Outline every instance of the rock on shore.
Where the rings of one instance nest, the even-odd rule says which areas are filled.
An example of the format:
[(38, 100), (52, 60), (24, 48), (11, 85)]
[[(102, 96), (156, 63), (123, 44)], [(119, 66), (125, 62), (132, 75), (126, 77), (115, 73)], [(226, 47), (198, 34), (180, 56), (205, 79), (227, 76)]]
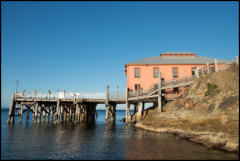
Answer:
[(136, 122), (135, 126), (149, 130), (159, 132), (165, 132), (180, 136), (181, 137), (210, 147), (239, 153), (239, 66), (234, 64), (231, 68), (225, 71), (221, 71), (200, 77), (195, 83), (185, 89), (177, 100), (167, 103), (163, 108), (163, 112), (159, 113), (157, 109), (144, 110), (143, 119)]

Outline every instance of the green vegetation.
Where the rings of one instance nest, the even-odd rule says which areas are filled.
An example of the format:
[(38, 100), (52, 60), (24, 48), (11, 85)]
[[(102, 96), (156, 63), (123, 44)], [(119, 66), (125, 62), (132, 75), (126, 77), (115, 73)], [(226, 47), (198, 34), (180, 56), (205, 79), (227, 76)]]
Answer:
[(217, 90), (218, 85), (217, 87), (217, 85), (213, 83), (214, 84), (208, 83), (207, 86), (208, 86), (208, 90), (205, 92), (205, 96), (213, 96), (218, 93), (221, 91), (219, 90)]

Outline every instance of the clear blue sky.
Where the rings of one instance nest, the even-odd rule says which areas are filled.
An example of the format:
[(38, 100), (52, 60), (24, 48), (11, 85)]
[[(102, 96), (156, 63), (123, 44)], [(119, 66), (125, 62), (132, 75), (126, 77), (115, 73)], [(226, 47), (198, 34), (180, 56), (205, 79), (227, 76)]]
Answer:
[(124, 73), (124, 64), (133, 61), (147, 57), (152, 56), (160, 55), (161, 52), (172, 51), (183, 51), (196, 52), (198, 56), (206, 56), (232, 60), (239, 54), (239, 20), (239, 2), (1, 2), (1, 106), (9, 106), (11, 95), (16, 89), (16, 80), (19, 80), (19, 90), (31, 90), (46, 91), (49, 89), (53, 91), (60, 90), (86, 92), (105, 92), (106, 84), (110, 85), (110, 91), (116, 90), (116, 86), (119, 85), (119, 91), (125, 91), (126, 77)]

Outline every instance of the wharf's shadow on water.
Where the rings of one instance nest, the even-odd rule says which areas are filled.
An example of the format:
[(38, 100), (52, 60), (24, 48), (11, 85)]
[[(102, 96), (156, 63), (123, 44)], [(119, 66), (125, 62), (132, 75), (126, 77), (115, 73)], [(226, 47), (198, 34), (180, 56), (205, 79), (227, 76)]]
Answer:
[[(185, 140), (179, 139), (174, 136), (146, 131), (136, 128), (130, 124), (126, 124), (116, 120), (116, 123), (105, 123), (105, 111), (100, 111), (98, 114), (100, 119), (96, 120), (96, 122), (91, 124), (81, 123), (76, 124), (71, 122), (60, 124), (54, 124), (54, 122), (49, 121), (38, 123), (27, 122), (23, 120), (22, 124), (15, 123), (7, 125), (6, 123), (7, 117), (2, 114), (2, 138), (1, 143), (2, 147), (1, 152), (2, 159), (52, 159), (56, 160), (61, 159), (130, 159), (238, 159), (238, 155), (209, 149), (203, 146)], [(125, 116), (125, 111), (122, 111), (121, 116)]]

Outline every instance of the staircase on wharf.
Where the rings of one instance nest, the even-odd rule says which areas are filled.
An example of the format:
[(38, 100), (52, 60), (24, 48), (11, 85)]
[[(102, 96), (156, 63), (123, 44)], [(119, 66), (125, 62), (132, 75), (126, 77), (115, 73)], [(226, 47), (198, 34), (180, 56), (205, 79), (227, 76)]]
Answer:
[[(127, 87), (125, 92), (109, 93), (109, 86), (106, 86), (106, 96), (97, 98), (87, 96), (83, 96), (77, 97), (76, 94), (69, 97), (69, 95), (63, 98), (60, 98), (56, 95), (48, 93), (46, 95), (42, 94), (38, 95), (22, 93), (16, 93), (12, 94), (12, 98), (10, 103), (7, 123), (14, 123), (16, 117), (20, 117), (19, 121), (22, 122), (22, 117), (24, 112), (27, 112), (26, 121), (29, 121), (29, 112), (32, 112), (33, 123), (44, 121), (52, 121), (56, 124), (70, 121), (75, 123), (82, 122), (94, 122), (96, 113), (96, 108), (97, 104), (105, 104), (106, 108), (106, 122), (115, 122), (116, 118), (116, 108), (117, 104), (126, 104), (126, 122), (131, 122), (130, 105), (134, 105), (134, 114), (137, 114), (138, 119), (141, 119), (144, 109), (144, 103), (152, 103), (157, 106), (160, 112), (162, 112), (162, 106), (168, 101), (176, 99), (178, 97), (167, 97), (168, 93), (165, 92), (166, 89), (172, 89), (178, 87), (183, 87), (191, 85), (195, 80), (201, 76), (229, 68), (229, 64), (220, 69), (216, 60), (215, 64), (211, 66), (208, 64), (206, 68), (199, 69), (198, 66), (195, 71), (195, 75), (187, 77), (165, 81), (163, 83), (160, 72), (158, 78), (158, 83), (151, 88), (145, 91), (137, 91), (133, 93), (129, 92), (129, 90)], [(24, 105), (27, 108), (23, 109)]]

